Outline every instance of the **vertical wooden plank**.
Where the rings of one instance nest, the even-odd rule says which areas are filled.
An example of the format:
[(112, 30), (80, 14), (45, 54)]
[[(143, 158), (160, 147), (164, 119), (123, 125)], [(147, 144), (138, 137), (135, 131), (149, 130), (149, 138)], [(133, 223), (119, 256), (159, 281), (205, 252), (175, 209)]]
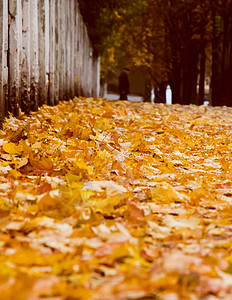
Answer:
[(84, 84), (85, 85), (84, 79), (85, 81), (84, 74), (84, 50), (85, 52), (84, 45), (84, 34), (83, 25), (84, 25), (82, 20), (81, 18), (80, 27), (80, 62), (79, 60), (80, 66), (80, 75), (79, 73), (80, 79), (80, 94), (84, 96), (85, 94), (84, 92), (85, 90)]
[(41, 1), (39, 0), (32, 0), (34, 1), (30, 1), (30, 61), (30, 71), (31, 75), (30, 88), (30, 102), (31, 110), (36, 110), (38, 107), (38, 93), (39, 71), (39, 55), (38, 34), (39, 36), (38, 27), (38, 1)]
[(84, 40), (84, 50), (85, 48), (83, 55), (84, 53), (84, 64), (83, 68), (84, 78), (84, 84), (85, 93), (84, 91), (85, 96), (89, 96), (88, 89), (88, 68), (89, 56), (89, 52), (88, 41), (86, 32), (86, 28), (84, 24), (83, 28)]
[(86, 37), (87, 49), (86, 66), (87, 64), (86, 70), (87, 88), (87, 92), (88, 96), (91, 96), (91, 88), (92, 82), (91, 84), (92, 75), (93, 57), (92, 49), (90, 45), (88, 34), (86, 28), (85, 33)]
[(21, 12), (21, 0), (9, 0), (9, 75), (10, 73), (9, 82), (9, 111), (13, 113), (16, 117), (19, 113), (19, 109), (21, 102), (21, 93), (20, 88), (21, 74), (20, 70), (21, 60), (20, 62), (21, 54), (21, 38), (22, 28), (21, 21), (22, 23)]
[(81, 57), (82, 59), (81, 51), (82, 47), (81, 46), (81, 17), (80, 13), (79, 8), (78, 6), (78, 37), (77, 35), (78, 41), (78, 55), (77, 60), (78, 58), (77, 64), (77, 68), (78, 84), (78, 92), (80, 96), (81, 94)]
[(39, 40), (39, 105), (47, 104), (49, 102), (48, 99), (48, 95), (49, 73), (49, 0), (39, 0), (38, 5), (38, 9), (39, 31), (39, 36), (38, 34)]
[(54, 83), (55, 63), (55, 0), (50, 0), (49, 3), (50, 8), (49, 9), (49, 16), (50, 20), (49, 29), (49, 39), (50, 43), (49, 48), (50, 46), (50, 50), (49, 55), (50, 53), (49, 62), (49, 103), (50, 105), (54, 105), (55, 101), (54, 100), (54, 87), (55, 89)]
[(49, 93), (50, 82), (49, 63), (50, 44), (50, 36), (49, 38), (50, 30), (50, 19), (49, 4), (49, 0), (45, 0), (45, 82), (46, 92), (45, 90), (46, 96), (46, 104), (50, 104)]
[(96, 97), (97, 95), (97, 79), (96, 77), (97, 73), (96, 75), (97, 65), (97, 57), (96, 59), (95, 55), (93, 55), (92, 66), (92, 83), (91, 92), (93, 97)]
[(62, 87), (63, 91), (63, 100), (66, 100), (66, 89), (65, 91), (66, 83), (66, 55), (65, 51), (66, 43), (66, 35), (65, 37), (66, 29), (65, 27), (66, 25), (65, 13), (66, 15), (65, 8), (65, 4), (66, 0), (62, 0), (62, 19), (63, 27), (61, 35), (61, 39), (62, 55), (62, 67), (63, 85)]
[(70, 98), (73, 99), (74, 95), (74, 39), (75, 27), (74, 14), (75, 4), (75, 0), (71, 0), (70, 3), (70, 30), (69, 28), (70, 34)]
[(89, 73), (88, 70), (89, 72), (89, 58), (90, 60), (89, 54), (90, 56), (89, 49), (88, 41), (87, 39), (85, 27), (84, 28), (84, 32), (85, 54), (84, 58), (85, 60), (84, 59), (85, 64), (84, 67), (85, 81), (86, 85), (85, 83), (85, 92), (86, 96), (89, 96), (89, 91), (88, 89), (89, 85), (89, 81), (88, 77)]
[(97, 80), (96, 85), (96, 97), (99, 98), (100, 96), (100, 80), (101, 80), (100, 76), (101, 60), (100, 56), (96, 58), (96, 65), (97, 63), (96, 72), (96, 82)]
[(46, 103), (46, 78), (45, 57), (45, 0), (39, 0), (38, 3), (38, 30), (39, 34), (38, 35), (39, 55), (39, 86), (38, 93), (39, 97), (38, 98), (38, 102), (39, 106), (41, 106)]
[(60, 5), (59, 6), (59, 96), (60, 100), (64, 100), (64, 45), (64, 21), (64, 0), (58, 0)]
[(88, 47), (89, 59), (87, 61), (87, 74), (88, 90), (88, 95), (91, 96), (92, 96), (92, 85), (93, 85), (92, 81), (93, 65), (93, 51), (90, 43), (89, 40), (87, 32), (86, 31), (87, 36), (86, 38), (88, 42)]
[(56, 0), (55, 3), (55, 62), (54, 81), (54, 104), (57, 104), (59, 100), (59, 55), (60, 51), (59, 46), (59, 42), (60, 36), (59, 38), (60, 33), (59, 29), (60, 15), (60, 8), (59, 10), (60, 5), (60, 1)]
[(75, 96), (78, 96), (79, 94), (79, 30), (79, 11), (78, 2), (76, 1), (74, 1), (74, 27), (75, 25), (74, 34), (74, 92)]
[(4, 0), (0, 2), (0, 127), (4, 119), (7, 114), (8, 88), (8, 67), (7, 63), (8, 43), (8, 0)]
[(65, 55), (66, 40), (65, 33), (66, 32), (65, 27), (66, 22), (65, 17), (65, 4), (66, 0), (61, 0), (61, 12), (60, 19), (61, 27), (60, 34), (61, 34), (60, 38), (60, 42), (61, 60), (61, 64), (60, 68), (62, 81), (61, 90), (62, 100), (65, 100), (66, 98), (66, 93), (65, 89), (66, 83), (65, 81), (66, 77), (65, 71), (66, 73)]
[(3, 108), (4, 115), (7, 116), (8, 108), (8, 75), (9, 77), (8, 70), (8, 54), (9, 48), (8, 41), (9, 37), (8, 24), (8, 0), (3, 0), (3, 16), (4, 14), (3, 23), (3, 36), (2, 34), (3, 40), (3, 48), (2, 65), (2, 81), (4, 105), (2, 108)]
[(18, 30), (17, 28), (18, 34), (18, 46), (19, 64), (18, 68), (19, 70), (19, 76), (18, 80), (19, 90), (18, 98), (19, 108), (21, 109), (22, 102), (21, 101), (21, 80), (22, 62), (22, 0), (18, 0), (17, 11), (18, 9), (17, 16), (17, 24)]
[(3, 27), (4, 18), (6, 17), (4, 13), (4, 9), (3, 7), (4, 3), (2, 2), (0, 2), (0, 120), (1, 124), (4, 118), (4, 112), (5, 110), (4, 105), (5, 107), (4, 102), (5, 100), (3, 96), (3, 60), (4, 46)]
[(84, 30), (84, 25), (82, 20), (81, 25), (81, 35), (82, 41), (81, 45), (82, 51), (82, 55), (81, 62), (82, 60), (81, 67), (81, 83), (83, 92), (83, 96), (87, 96), (86, 91), (86, 78), (85, 74), (86, 68), (86, 49), (87, 51), (86, 46)]
[(64, 13), (65, 27), (64, 25), (65, 31), (65, 35), (64, 54), (64, 61), (65, 75), (64, 82), (65, 96), (65, 100), (69, 100), (69, 50), (70, 36), (69, 31), (70, 33), (69, 26), (69, 4), (70, 0), (66, 0), (64, 6)]
[(21, 108), (25, 113), (29, 114), (30, 110), (30, 17), (29, 0), (22, 0), (22, 56), (21, 77)]
[(93, 62), (92, 79), (92, 95), (97, 98), (100, 97), (100, 57), (98, 57), (94, 55), (93, 58)]

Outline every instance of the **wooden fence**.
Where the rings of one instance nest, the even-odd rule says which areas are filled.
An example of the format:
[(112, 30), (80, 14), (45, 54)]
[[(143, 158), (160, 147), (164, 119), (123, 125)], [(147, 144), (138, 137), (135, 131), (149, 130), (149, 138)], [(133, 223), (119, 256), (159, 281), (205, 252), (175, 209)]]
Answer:
[(17, 116), (20, 109), (27, 113), (33, 110), (44, 104), (53, 105), (57, 104), (59, 100), (65, 100), (70, 99), (77, 95), (90, 96), (99, 96), (99, 78), (100, 74), (99, 65), (99, 59), (93, 55), (93, 51), (88, 37), (87, 30), (83, 22), (79, 9), (78, 0), (0, 0), (0, 121), (2, 121), (9, 111)]

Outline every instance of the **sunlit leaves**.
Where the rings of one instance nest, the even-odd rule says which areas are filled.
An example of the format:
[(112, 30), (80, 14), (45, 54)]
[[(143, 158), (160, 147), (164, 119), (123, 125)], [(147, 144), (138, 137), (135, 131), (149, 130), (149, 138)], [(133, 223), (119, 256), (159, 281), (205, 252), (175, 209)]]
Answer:
[(5, 121), (0, 139), (0, 290), (5, 299), (17, 299), (12, 290), (21, 291), (22, 299), (57, 298), (100, 299), (114, 300), (119, 299), (198, 299), (214, 295), (218, 299), (229, 299), (231, 292), (231, 212), (232, 195), (231, 166), (231, 108), (208, 108), (188, 106), (134, 103), (118, 101), (108, 102), (102, 99), (77, 98), (72, 101), (60, 103), (54, 107), (44, 106), (30, 116), (21, 116), (21, 120), (11, 117)]

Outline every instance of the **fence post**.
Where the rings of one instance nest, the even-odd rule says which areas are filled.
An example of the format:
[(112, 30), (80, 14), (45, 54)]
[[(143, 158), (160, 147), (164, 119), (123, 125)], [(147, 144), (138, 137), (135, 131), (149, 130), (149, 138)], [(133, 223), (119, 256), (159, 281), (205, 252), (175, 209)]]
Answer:
[(46, 99), (46, 104), (49, 104), (50, 100), (49, 99), (49, 95), (50, 77), (49, 68), (49, 64), (50, 42), (49, 38), (50, 24), (50, 19), (49, 8), (50, 10), (49, 4), (49, 0), (45, 0), (45, 80), (46, 86), (45, 84), (46, 90), (45, 89)]
[(65, 64), (66, 62), (65, 71), (66, 76), (65, 77), (66, 81), (65, 79), (66, 100), (69, 100), (70, 98), (70, 60), (70, 31), (71, 29), (69, 28), (70, 14), (70, 0), (68, 1), (66, 1), (65, 6), (65, 31), (66, 45), (69, 45), (68, 47), (65, 47)]
[(74, 16), (75, 0), (71, 0), (70, 3), (70, 30), (69, 28), (70, 34), (70, 98), (73, 99), (74, 95), (74, 36), (76, 28), (75, 27)]
[(22, 41), (21, 43), (22, 35), (22, 23), (21, 4), (21, 0), (9, 0), (9, 75), (9, 111), (13, 113), (16, 117), (19, 113), (19, 108), (21, 104), (21, 91), (20, 87), (21, 77), (21, 63)]
[(49, 4), (48, 0), (39, 0), (39, 11), (38, 9), (39, 17), (39, 36), (38, 34), (39, 42), (39, 105), (47, 104), (48, 102), (48, 94), (49, 72)]
[(93, 60), (93, 53), (92, 48), (91, 48), (89, 39), (87, 29), (88, 28), (84, 27), (85, 37), (86, 50), (85, 65), (85, 69), (86, 83), (86, 88), (87, 96), (91, 96), (92, 88), (91, 90), (92, 81), (91, 83), (92, 78), (92, 74)]
[(64, 65), (64, 25), (64, 0), (58, 0), (60, 5), (59, 6), (59, 17), (58, 15), (59, 23), (59, 96), (60, 100), (64, 100), (64, 74), (65, 70)]
[(80, 94), (83, 95), (84, 95), (84, 86), (83, 81), (84, 83), (83, 77), (84, 79), (83, 68), (83, 55), (84, 49), (83, 32), (83, 23), (81, 15), (80, 14), (79, 29), (79, 33), (80, 31), (79, 38), (79, 70), (80, 88)]
[(59, 75), (59, 69), (60, 55), (59, 42), (60, 38), (59, 36), (60, 32), (59, 28), (60, 16), (60, 2), (61, 1), (57, 0), (55, 2), (55, 46), (54, 44), (55, 52), (55, 59), (54, 78), (54, 104), (57, 104), (59, 100), (59, 86), (60, 82)]
[(55, 63), (55, 17), (55, 0), (50, 0), (49, 3), (49, 17), (50, 21), (49, 28), (49, 38), (50, 46), (49, 44), (50, 49), (49, 54), (49, 103), (50, 105), (54, 105), (55, 102), (54, 99), (55, 88), (54, 83)]
[(39, 53), (38, 36), (39, 32), (38, 31), (38, 1), (41, 1), (39, 0), (32, 0), (34, 1), (30, 1), (30, 72), (31, 76), (30, 89), (30, 106), (31, 110), (37, 110), (38, 106), (38, 93), (39, 73), (39, 56), (38, 51)]
[(64, 22), (64, 36), (63, 40), (64, 44), (64, 98), (65, 100), (69, 100), (69, 87), (68, 89), (69, 83), (69, 50), (67, 46), (65, 45), (69, 45), (69, 33), (68, 26), (69, 22), (68, 22), (70, 17), (69, 14), (69, 7), (68, 2), (70, 2), (70, 0), (69, 1), (65, 0), (63, 3), (64, 11), (64, 16), (63, 14)]
[(22, 111), (23, 111), (28, 114), (29, 114), (30, 110), (30, 25), (29, 21), (30, 17), (29, 0), (22, 0), (22, 56), (21, 77), (21, 105)]
[(7, 108), (8, 88), (8, 67), (7, 63), (8, 49), (8, 0), (4, 0), (0, 2), (0, 124), (2, 123), (7, 113)]
[(92, 82), (92, 95), (96, 97), (99, 97), (100, 95), (100, 57), (97, 57), (95, 54), (93, 57), (93, 68), (92, 77), (93, 75)]
[(80, 80), (79, 75), (79, 9), (77, 1), (74, 1), (74, 24), (75, 28), (74, 33), (74, 71), (74, 92), (75, 96), (78, 96), (79, 94), (79, 84)]

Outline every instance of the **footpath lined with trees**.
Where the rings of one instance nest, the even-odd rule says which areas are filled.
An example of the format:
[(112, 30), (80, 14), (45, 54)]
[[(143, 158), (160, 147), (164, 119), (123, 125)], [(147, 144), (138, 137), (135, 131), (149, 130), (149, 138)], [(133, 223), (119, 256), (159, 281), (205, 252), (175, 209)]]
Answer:
[[(222, 80), (227, 80), (226, 72), (230, 70), (231, 48), (230, 1), (199, 2), (195, 1), (137, 0), (97, 0), (95, 6), (87, 0), (80, 0), (80, 10), (88, 30), (88, 35), (77, 9), (76, 2), (72, 0), (18, 1), (2, 1), (5, 18), (1, 18), (3, 38), (1, 62), (5, 67), (0, 69), (4, 76), (1, 82), (1, 106), (7, 96), (9, 106), (16, 117), (11, 114), (6, 118), (0, 132), (0, 298), (8, 300), (36, 300), (43, 299), (66, 300), (226, 300), (232, 300), (232, 227), (231, 223), (232, 185), (232, 108), (228, 107), (152, 103), (135, 103), (127, 101), (108, 101), (102, 98), (78, 97), (68, 101), (56, 101), (72, 97), (73, 93), (93, 93), (97, 85), (93, 82), (82, 82), (95, 73), (94, 57), (102, 56), (102, 79), (120, 63), (136, 65), (142, 68), (151, 84), (161, 88), (166, 81), (171, 82), (175, 101), (185, 104), (195, 101), (196, 69), (200, 64), (201, 82), (204, 78), (206, 62), (212, 60), (212, 94), (220, 93), (214, 104), (230, 103), (230, 97), (223, 98)], [(80, 25), (83, 31), (69, 31), (72, 22)], [(31, 28), (28, 24), (31, 9), (33, 24)], [(33, 87), (29, 89), (28, 82), (35, 83), (35, 95)], [(78, 69), (82, 78), (73, 76)], [(38, 27), (39, 34), (31, 34)], [(80, 52), (77, 61), (73, 55)], [(38, 106), (38, 110), (25, 114)], [(61, 18), (56, 21), (57, 12)], [(87, 36), (92, 40), (93, 49)], [(83, 44), (84, 36), (88, 41)], [(20, 106), (26, 113), (20, 112)], [(202, 94), (202, 84), (199, 89)]]
[(69, 99), (76, 95), (89, 95), (98, 96), (100, 92), (100, 68), (99, 55), (102, 61), (101, 76), (103, 81), (113, 74), (120, 66), (137, 67), (141, 70), (146, 82), (146, 93), (152, 89), (159, 90), (161, 98), (165, 98), (165, 90), (168, 83), (172, 87), (173, 103), (190, 104), (202, 104), (204, 100), (204, 88), (206, 75), (210, 83), (211, 105), (231, 105), (232, 49), (231, 45), (232, 27), (232, 5), (231, 0), (199, 1), (164, 0), (112, 1), (98, 0), (93, 6), (90, 0), (49, 1), (3, 0), (0, 7), (1, 24), (0, 29), (1, 40), (0, 47), (0, 89), (1, 121), (10, 111), (16, 116), (19, 112), (19, 108), (26, 113), (45, 103), (55, 104), (61, 99)]
[[(106, 77), (119, 65), (123, 66), (128, 64), (142, 68), (148, 82), (148, 88), (159, 88), (162, 97), (165, 98), (164, 92), (168, 83), (171, 87), (173, 94), (173, 103), (188, 104), (202, 104), (204, 100), (204, 88), (206, 75), (211, 89), (212, 105), (232, 105), (232, 37), (232, 0), (201, 1), (191, 0), (166, 0), (108, 1), (100, 0), (96, 8), (92, 8), (89, 1), (80, 1), (85, 3), (84, 7), (81, 6), (87, 24), (92, 37), (97, 27), (99, 39), (92, 39), (98, 50), (100, 45), (103, 55), (103, 68)], [(84, 9), (91, 6), (91, 14)], [(114, 34), (106, 34), (112, 27)], [(197, 85), (199, 91), (197, 95)]]

